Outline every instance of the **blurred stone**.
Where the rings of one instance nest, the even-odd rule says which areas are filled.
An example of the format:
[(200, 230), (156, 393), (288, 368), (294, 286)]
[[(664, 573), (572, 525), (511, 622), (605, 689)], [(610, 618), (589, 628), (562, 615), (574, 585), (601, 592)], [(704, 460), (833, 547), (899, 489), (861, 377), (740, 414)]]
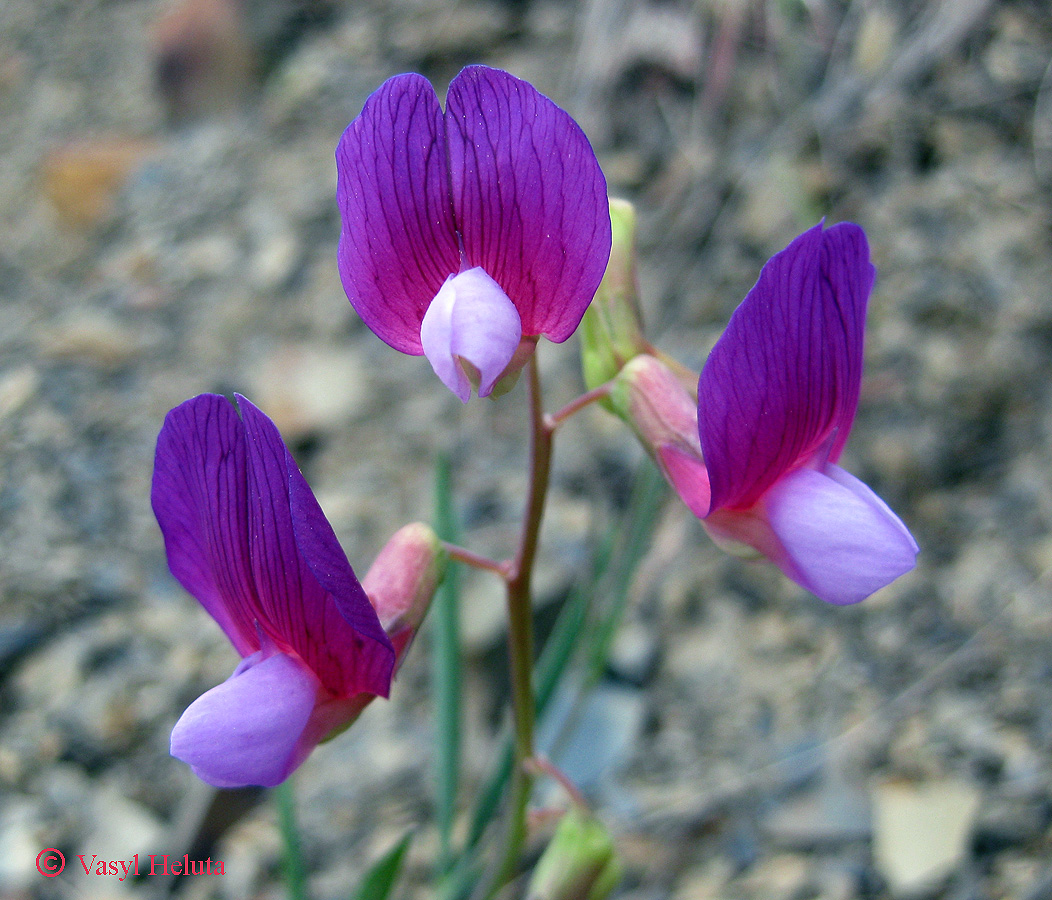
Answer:
[(766, 857), (744, 874), (741, 881), (751, 896), (765, 900), (793, 900), (800, 897), (815, 896), (807, 859), (800, 855), (784, 853)]
[(511, 23), (506, 11), (494, 3), (471, 3), (467, 4), (422, 5), (408, 15), (400, 17), (389, 37), (398, 51), (412, 56), (417, 59), (440, 59), (475, 54), (498, 43), (507, 35)]
[(368, 399), (368, 378), (361, 359), (348, 349), (338, 350), (325, 349), (306, 344), (287, 344), (262, 361), (251, 379), (253, 386), (250, 398), (274, 420), (285, 439), (294, 441), (312, 434), (334, 428), (351, 420), (361, 413)]
[(38, 389), (40, 378), (38, 369), (28, 364), (8, 371), (0, 375), (0, 422), (17, 413)]
[(189, 116), (213, 113), (234, 108), (244, 99), (254, 82), (258, 59), (248, 33), (241, 3), (236, 0), (179, 0), (171, 4), (155, 25), (152, 37), (156, 86), (168, 107), (169, 114), (176, 120)]
[(875, 825), (873, 854), (877, 869), (887, 881), (892, 894), (898, 898), (924, 897), (938, 889), (944, 880), (956, 871), (966, 859), (981, 800), (979, 790), (970, 782), (949, 779), (917, 783), (890, 781), (879, 783), (873, 790)]
[(110, 214), (116, 193), (130, 174), (155, 148), (154, 143), (125, 137), (112, 137), (75, 141), (53, 150), (44, 157), (41, 167), (44, 194), (57, 213), (62, 224), (72, 228), (85, 229), (99, 224)]
[(93, 795), (91, 824), (86, 830), (78, 852), (86, 854), (89, 859), (93, 853), (103, 859), (127, 859), (137, 853), (145, 855), (156, 850), (160, 846), (164, 831), (163, 824), (150, 810), (124, 796), (113, 787), (108, 785), (102, 787)]
[(604, 789), (619, 765), (624, 764), (642, 726), (645, 710), (645, 696), (641, 691), (603, 683), (579, 697), (580, 685), (567, 678), (554, 696), (538, 729), (537, 744), (541, 752), (548, 756), (573, 784), (586, 793)]
[(899, 24), (896, 15), (889, 9), (877, 6), (871, 6), (864, 11), (862, 21), (856, 34), (852, 57), (855, 68), (865, 75), (873, 75), (883, 68), (898, 36)]
[(224, 232), (196, 236), (184, 244), (181, 248), (179, 264), (182, 268), (181, 275), (189, 281), (195, 278), (216, 278), (230, 273), (240, 261), (240, 251), (234, 238), (231, 234)]
[(43, 848), (50, 845), (42, 842), (50, 837), (44, 830), (35, 806), (27, 802), (8, 802), (0, 812), (0, 895), (7, 897), (29, 896), (30, 887), (40, 879), (34, 861)]
[(500, 642), (507, 629), (505, 593), (500, 582), (488, 573), (464, 570), (460, 578), (460, 604), (461, 642), (466, 653), (476, 656), (492, 651)]
[(790, 849), (805, 850), (834, 847), (853, 842), (868, 840), (872, 832), (872, 825), (869, 799), (863, 791), (835, 779), (829, 779), (819, 789), (778, 805), (763, 819), (763, 830), (778, 846)]
[(141, 340), (136, 332), (107, 314), (84, 310), (71, 314), (64, 320), (43, 335), (41, 348), (45, 355), (55, 360), (87, 362), (104, 369), (115, 369), (127, 364), (140, 355), (143, 349)]
[(252, 281), (257, 290), (264, 292), (273, 292), (279, 290), (288, 282), (301, 258), (302, 248), (294, 233), (290, 230), (282, 230), (267, 236), (260, 244), (249, 261), (248, 270)]
[(608, 84), (637, 68), (646, 67), (657, 69), (690, 84), (697, 79), (705, 53), (698, 15), (689, 7), (632, 2), (625, 9), (623, 4), (603, 4), (594, 6), (589, 13), (590, 20), (583, 26), (597, 38), (584, 43), (581, 50), (581, 64), (588, 76), (603, 84)]
[(671, 900), (713, 900), (726, 896), (727, 886), (734, 873), (733, 867), (728, 861), (718, 858), (703, 865), (693, 868), (683, 875), (679, 881), (675, 891), (671, 896)]
[(612, 646), (608, 663), (610, 670), (619, 678), (637, 687), (643, 687), (654, 673), (659, 659), (660, 649), (658, 639), (653, 630), (640, 623), (625, 623), (618, 629)]

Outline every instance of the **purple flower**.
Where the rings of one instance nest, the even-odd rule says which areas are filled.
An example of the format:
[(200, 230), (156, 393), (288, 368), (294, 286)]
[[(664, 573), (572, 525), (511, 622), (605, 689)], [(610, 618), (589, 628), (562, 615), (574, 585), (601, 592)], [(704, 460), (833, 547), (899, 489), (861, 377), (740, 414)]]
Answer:
[[(231, 677), (196, 700), (175, 724), (170, 752), (190, 765), (197, 775), (214, 786), (273, 785), (283, 781), (322, 739), (351, 723), (372, 698), (388, 694), (397, 658), (405, 649), (431, 595), (400, 567), (398, 577), (372, 576), (382, 598), (371, 601), (352, 570), (330, 526), (272, 421), (244, 398), (238, 397), (241, 414), (224, 396), (204, 394), (185, 402), (168, 413), (157, 442), (152, 499), (173, 574), (221, 626), (243, 659)], [(421, 541), (413, 532), (414, 572), (423, 573)]]
[(823, 231), (821, 223), (803, 234), (765, 265), (755, 286), (736, 310), (702, 370), (698, 392), (698, 455), (688, 441), (664, 441), (657, 454), (673, 485), (719, 544), (768, 556), (789, 577), (831, 604), (856, 603), (914, 567), (918, 547), (906, 527), (879, 497), (857, 479), (835, 464), (848, 438), (859, 400), (866, 307), (875, 276), (864, 231), (846, 222)]
[(480, 396), (488, 396), (504, 375), (516, 372), (530, 355), (539, 334), (561, 343), (575, 331), (603, 276), (610, 252), (611, 230), (605, 180), (584, 133), (567, 114), (525, 82), (499, 70), (476, 66), (466, 68), (451, 82), (444, 114), (431, 84), (419, 74), (405, 74), (389, 79), (368, 99), (360, 115), (346, 129), (337, 148), (337, 197), (342, 219), (338, 261), (344, 288), (357, 313), (380, 338), (402, 353), (426, 355), (441, 380), (465, 403), (474, 384)]

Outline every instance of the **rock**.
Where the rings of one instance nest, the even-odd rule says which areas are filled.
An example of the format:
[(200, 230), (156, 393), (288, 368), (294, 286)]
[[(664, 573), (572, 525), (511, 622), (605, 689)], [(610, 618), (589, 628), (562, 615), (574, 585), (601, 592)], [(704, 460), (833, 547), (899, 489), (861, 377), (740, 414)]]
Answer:
[(36, 392), (39, 386), (40, 377), (38, 369), (30, 365), (25, 365), (6, 372), (0, 376), (0, 423), (17, 413), (32, 397)]
[(595, 40), (584, 43), (581, 53), (581, 65), (589, 77), (607, 86), (636, 68), (651, 68), (665, 72), (684, 82), (694, 82), (697, 78), (706, 53), (697, 13), (688, 7), (632, 2), (627, 10), (617, 8), (625, 4), (607, 4), (591, 8), (586, 29), (617, 35), (614, 41)]
[(765, 858), (743, 876), (741, 880), (749, 895), (766, 900), (792, 900), (799, 897), (816, 896), (809, 869), (808, 861), (801, 855), (782, 853)]
[(57, 213), (62, 224), (75, 229), (87, 229), (97, 225), (107, 218), (112, 209), (115, 195), (130, 174), (156, 147), (152, 142), (126, 137), (109, 137), (75, 141), (53, 150), (45, 156), (41, 168), (44, 194)]
[(41, 877), (37, 872), (34, 860), (44, 847), (47, 836), (38, 817), (35, 806), (27, 802), (7, 801), (4, 808), (0, 813), (0, 894), (13, 897), (21, 895), (29, 896), (30, 889)]
[(899, 30), (899, 23), (897, 17), (891, 10), (881, 7), (872, 7), (864, 11), (861, 24), (856, 35), (852, 54), (854, 67), (864, 75), (871, 76), (883, 69), (894, 47)]
[(282, 230), (264, 237), (248, 262), (248, 268), (253, 285), (261, 292), (276, 292), (288, 282), (301, 258), (302, 249), (294, 233), (290, 230)]
[(587, 792), (602, 789), (617, 767), (625, 762), (642, 726), (645, 712), (645, 695), (639, 691), (603, 683), (580, 698), (578, 685), (572, 680), (566, 680), (553, 699), (538, 730), (537, 745), (580, 790)]
[(871, 810), (868, 796), (856, 787), (831, 779), (816, 790), (778, 805), (763, 821), (763, 830), (777, 846), (789, 849), (802, 850), (834, 847), (853, 842), (868, 840), (872, 832)]
[(660, 657), (660, 648), (657, 636), (641, 623), (630, 622), (619, 627), (612, 645), (608, 666), (615, 676), (638, 688), (644, 686), (655, 672)]
[(237, 0), (182, 0), (166, 10), (153, 29), (154, 72), (156, 87), (168, 106), (169, 114), (174, 120), (231, 109), (244, 99), (253, 84), (258, 64), (256, 50), (249, 36), (241, 5)]
[(339, 350), (318, 347), (311, 344), (289, 344), (279, 348), (260, 362), (253, 378), (250, 399), (272, 418), (287, 441), (294, 441), (314, 433), (338, 427), (361, 414), (369, 397), (369, 377), (360, 358), (346, 349)]
[(78, 850), (89, 859), (93, 853), (101, 859), (128, 859), (137, 853), (146, 858), (150, 852), (156, 852), (164, 834), (164, 827), (158, 818), (149, 810), (126, 797), (112, 786), (106, 785), (91, 797), (93, 807), (90, 826), (86, 830)]
[(45, 355), (55, 360), (87, 362), (103, 369), (116, 369), (127, 364), (142, 353), (143, 342), (137, 332), (108, 314), (84, 310), (71, 314), (44, 334), (41, 340), (41, 349)]
[(978, 789), (970, 782), (949, 779), (919, 783), (888, 781), (878, 784), (873, 791), (874, 817), (874, 859), (877, 869), (887, 881), (892, 895), (898, 898), (922, 897), (932, 892), (966, 860), (981, 799)]

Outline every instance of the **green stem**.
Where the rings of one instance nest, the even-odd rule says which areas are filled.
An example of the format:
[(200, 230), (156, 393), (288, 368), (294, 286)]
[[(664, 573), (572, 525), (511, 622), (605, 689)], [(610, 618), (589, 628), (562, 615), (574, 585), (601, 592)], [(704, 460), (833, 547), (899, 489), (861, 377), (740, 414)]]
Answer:
[(534, 756), (535, 703), (532, 685), (533, 637), (531, 580), (539, 539), (539, 534), (549, 483), (553, 430), (546, 421), (542, 409), (541, 387), (535, 355), (527, 363), (530, 416), (530, 437), (529, 486), (519, 550), (507, 578), (507, 598), (509, 622), (509, 658), (515, 737), (515, 753), (508, 816), (508, 826), (503, 855), (494, 879), (485, 895), (490, 899), (514, 876), (527, 836), (527, 806), (533, 783), (533, 776), (525, 763)]
[(499, 562), (480, 555), (455, 544), (443, 541), (443, 548), (451, 560), (457, 561), (477, 570), (491, 572), (506, 581), (509, 575), (510, 563), (506, 562)]
[(558, 411), (545, 417), (544, 421), (548, 430), (553, 431), (569, 418), (589, 405), (609, 396), (614, 386), (615, 381), (611, 380), (583, 394)]
[(296, 819), (294, 794), (291, 778), (273, 788), (278, 813), (279, 827), (283, 839), (284, 849), (284, 871), (289, 900), (306, 900), (307, 896), (306, 881), (306, 871), (302, 855), (299, 832)]

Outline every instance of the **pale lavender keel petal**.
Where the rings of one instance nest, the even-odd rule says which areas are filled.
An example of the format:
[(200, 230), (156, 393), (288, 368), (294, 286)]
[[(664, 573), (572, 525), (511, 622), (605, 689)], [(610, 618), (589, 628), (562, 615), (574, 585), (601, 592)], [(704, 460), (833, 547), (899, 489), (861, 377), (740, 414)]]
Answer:
[(245, 661), (229, 679), (198, 698), (184, 713), (174, 727), (171, 738), (171, 755), (190, 765), (197, 776), (216, 787), (227, 788), (255, 785), (272, 786), (284, 781), (310, 750), (299, 745), (315, 705), (320, 683), (302, 662), (280, 652), (259, 661), (255, 657)]
[(426, 356), (437, 376), (464, 404), (470, 399), (471, 388), (469, 380), (453, 354), (453, 310), (456, 300), (456, 291), (452, 284), (454, 276), (450, 276), (435, 295), (423, 318), (420, 330), (420, 343)]
[(396, 350), (420, 355), (419, 330), (425, 311), (447, 276), (460, 269), (460, 253), (449, 190), (449, 178), (442, 110), (431, 84), (420, 75), (408, 74), (389, 79), (367, 101), (360, 115), (347, 127), (337, 147), (337, 197), (342, 223), (337, 262), (345, 290), (356, 311), (371, 330)]
[[(238, 396), (246, 431), (250, 520), (253, 538), (250, 549), (252, 568), (262, 611), (261, 625), (279, 645), (284, 643), (298, 654), (334, 696), (343, 697), (365, 691), (387, 697), (395, 654), (367, 598), (351, 596), (361, 590), (348, 563), (345, 570), (334, 561), (333, 535), (321, 512), (295, 465), (274, 423), (246, 399)], [(345, 617), (330, 591), (312, 569), (312, 562), (353, 615)], [(294, 527), (291, 495), (292, 483), (296, 483), (297, 513), (306, 512), (307, 520)], [(303, 540), (311, 557), (308, 561), (300, 547)]]
[(158, 438), (151, 494), (152, 505), (164, 539), (169, 565), (175, 577), (211, 614), (243, 657), (259, 649), (255, 627), (258, 611), (250, 561), (244, 428), (233, 405), (222, 395), (205, 394), (183, 402), (168, 413)]
[(510, 362), (519, 344), (521, 336), (520, 319), (515, 307), (496, 282), (483, 270), (476, 267), (451, 277), (444, 283), (428, 309), (421, 326), (420, 337), (424, 352), (438, 376), (461, 401), (466, 403), (470, 399), (471, 384), (464, 363), (468, 363), (478, 374), (478, 396), (487, 396)]
[(762, 502), (768, 521), (784, 552), (782, 558), (774, 560), (788, 576), (823, 600), (839, 605), (859, 602), (914, 568), (918, 546), (902, 522), (868, 487), (838, 467), (829, 466), (826, 474), (810, 469), (799, 469), (781, 479), (765, 496)]
[(862, 228), (845, 222), (823, 231), (821, 223), (794, 240), (765, 265), (755, 286), (736, 310), (705, 364), (699, 383), (699, 433), (712, 487), (712, 508), (748, 508), (785, 473), (816, 453), (832, 436), (829, 458), (835, 460), (846, 442), (856, 410), (860, 383), (865, 313), (875, 271), (869, 260), (868, 246)]
[(448, 141), (453, 203), (468, 265), (481, 267), (499, 284), (518, 310), (524, 336), (543, 335), (556, 342), (566, 340), (577, 327), (604, 274), (610, 251), (611, 229), (605, 179), (585, 135), (571, 117), (526, 82), (501, 71), (473, 65), (464, 69), (450, 84), (445, 119)]

